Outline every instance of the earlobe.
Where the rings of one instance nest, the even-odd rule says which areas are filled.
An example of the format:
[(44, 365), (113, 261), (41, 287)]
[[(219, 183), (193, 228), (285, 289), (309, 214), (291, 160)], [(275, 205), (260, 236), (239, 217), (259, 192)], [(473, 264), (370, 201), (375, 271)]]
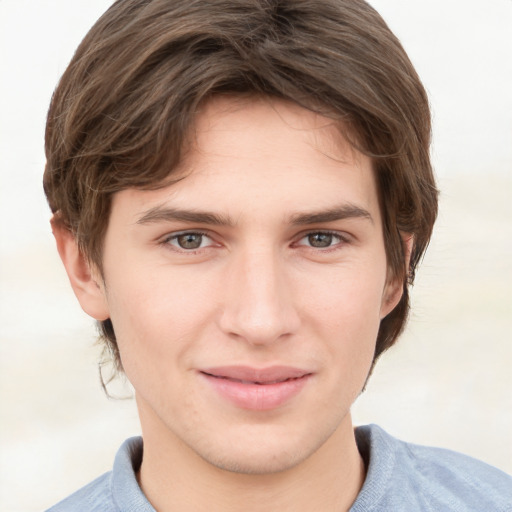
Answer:
[[(401, 299), (404, 291), (404, 283), (403, 279), (399, 277), (395, 277), (395, 278), (387, 282), (384, 292), (381, 307), (381, 320), (386, 316), (397, 306)], [(414, 239), (413, 235), (406, 233), (401, 233), (406, 268), (405, 269), (405, 276), (408, 276), (410, 260), (413, 247)]]
[(73, 290), (82, 308), (87, 314), (97, 320), (102, 321), (109, 318), (108, 304), (106, 300), (104, 286), (102, 285), (100, 276), (94, 274), (89, 263), (79, 248), (73, 235), (68, 228), (64, 226), (52, 217), (51, 224), (53, 234), (55, 238), (58, 251), (65, 268)]
[(403, 292), (403, 282), (396, 278), (392, 281), (387, 283), (385, 288), (381, 305), (381, 312), (380, 316), (381, 320), (389, 314), (398, 304), (402, 296)]

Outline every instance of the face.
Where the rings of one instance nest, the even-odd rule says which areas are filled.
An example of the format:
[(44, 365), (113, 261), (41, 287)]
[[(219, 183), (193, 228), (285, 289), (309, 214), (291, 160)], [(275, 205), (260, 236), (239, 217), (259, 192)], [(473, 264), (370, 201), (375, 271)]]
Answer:
[(399, 287), (389, 284), (377, 192), (370, 160), (349, 147), (331, 121), (291, 104), (279, 101), (229, 98), (211, 100), (198, 116), (190, 148), (178, 173), (184, 179), (157, 191), (125, 190), (115, 195), (104, 247), (104, 287), (105, 313), (113, 322), (125, 371), (135, 389), (143, 427), (161, 437), (160, 442), (179, 444), (215, 466), (233, 471), (253, 473), (274, 472), (289, 468), (312, 456), (338, 432), (350, 430), (349, 408), (362, 389), (371, 365), (379, 323), (399, 300)]

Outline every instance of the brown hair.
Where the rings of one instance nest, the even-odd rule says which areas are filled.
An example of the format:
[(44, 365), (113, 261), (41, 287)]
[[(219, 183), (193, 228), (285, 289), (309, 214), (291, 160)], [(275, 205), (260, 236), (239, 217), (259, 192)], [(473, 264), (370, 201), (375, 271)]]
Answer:
[[(400, 43), (375, 10), (362, 0), (118, 0), (95, 24), (80, 45), (53, 95), (47, 121), (44, 189), (54, 215), (73, 233), (81, 250), (93, 264), (102, 270), (102, 244), (108, 223), (112, 194), (127, 188), (157, 188), (169, 178), (169, 172), (179, 164), (184, 142), (200, 103), (216, 93), (249, 93), (283, 98), (342, 121), (355, 147), (373, 158), (382, 211), (386, 252), (391, 276), (402, 279), (404, 293), (398, 306), (381, 322), (374, 359), (393, 344), (404, 327), (409, 308), (408, 285), (413, 283), (415, 269), (430, 239), (437, 212), (437, 191), (429, 158), (430, 116), (427, 94)], [(101, 324), (102, 334), (118, 368), (121, 364), (112, 322), (108, 320)], [(404, 247), (400, 232), (413, 235), (414, 243), (407, 274)]]

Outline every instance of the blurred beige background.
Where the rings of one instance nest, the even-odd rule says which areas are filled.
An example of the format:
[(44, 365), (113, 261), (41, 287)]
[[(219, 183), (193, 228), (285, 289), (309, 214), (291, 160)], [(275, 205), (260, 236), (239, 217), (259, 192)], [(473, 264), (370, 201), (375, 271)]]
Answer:
[[(512, 94), (512, 1), (506, 0), (479, 1), (475, 0), (376, 0), (372, 2), (402, 40), (429, 91), (434, 114), (434, 159), (442, 192), (440, 217), (435, 235), (413, 291), (413, 314), (407, 331), (398, 345), (382, 357), (366, 391), (353, 408), (356, 424), (377, 422), (389, 432), (408, 441), (447, 447), (470, 454), (512, 474)], [(30, 512), (44, 509), (111, 467), (115, 451), (125, 438), (140, 431), (132, 400), (108, 401), (102, 393), (96, 372), (98, 355), (93, 324), (78, 307), (59, 262), (48, 225), (49, 215), (40, 184), (44, 165), (43, 142), (44, 119), (51, 93), (81, 37), (111, 2), (103, 0), (0, 0), (0, 404), (3, 411), (0, 426), (0, 510), (8, 512)], [(118, 385), (117, 393), (130, 393)]]

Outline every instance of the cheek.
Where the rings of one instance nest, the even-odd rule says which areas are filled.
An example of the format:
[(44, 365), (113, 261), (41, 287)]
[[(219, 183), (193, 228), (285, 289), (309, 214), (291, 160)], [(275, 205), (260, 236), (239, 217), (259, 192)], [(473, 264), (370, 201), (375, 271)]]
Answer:
[(192, 341), (211, 314), (209, 308), (212, 300), (206, 300), (208, 295), (204, 287), (194, 286), (194, 281), (160, 270), (154, 269), (149, 273), (133, 271), (127, 274), (127, 279), (112, 273), (107, 284), (107, 297), (109, 308), (125, 371), (131, 380), (130, 371), (141, 367), (143, 363), (150, 364), (157, 372), (163, 360), (170, 366), (179, 360), (190, 346)]
[(362, 265), (358, 268), (350, 267), (327, 271), (323, 277), (320, 272), (316, 272), (307, 282), (302, 285), (302, 292), (296, 291), (295, 296), (304, 297), (304, 305), (302, 309), (309, 314), (311, 321), (317, 320), (327, 327), (346, 332), (351, 331), (360, 332), (379, 324), (386, 278), (385, 269), (381, 270)]
[(316, 279), (308, 283), (308, 300), (302, 308), (304, 323), (314, 330), (312, 334), (319, 339), (323, 339), (326, 345), (328, 357), (334, 362), (332, 379), (347, 378), (345, 382), (353, 382), (355, 391), (359, 392), (358, 386), (363, 384), (372, 362), (379, 328), (383, 289), (385, 284), (385, 271), (379, 272), (346, 270), (346, 272), (340, 272), (322, 285)]

